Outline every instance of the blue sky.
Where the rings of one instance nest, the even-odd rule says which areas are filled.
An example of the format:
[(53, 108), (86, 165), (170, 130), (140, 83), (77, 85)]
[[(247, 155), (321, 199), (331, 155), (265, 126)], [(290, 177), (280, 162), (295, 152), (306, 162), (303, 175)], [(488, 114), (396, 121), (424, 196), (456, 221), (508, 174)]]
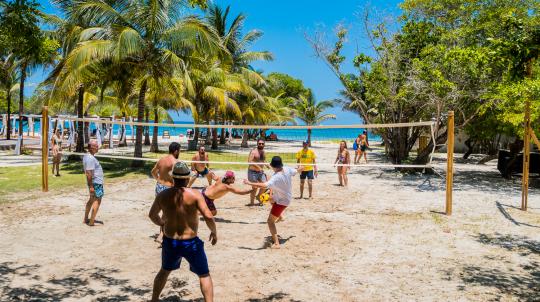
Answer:
[[(344, 49), (344, 53), (350, 63), (357, 50), (370, 54), (368, 42), (365, 38), (361, 29), (362, 25), (357, 16), (367, 6), (384, 14), (399, 14), (398, 1), (394, 0), (380, 1), (346, 0), (328, 1), (318, 0), (314, 1), (302, 0), (273, 0), (269, 1), (255, 0), (213, 0), (220, 6), (231, 5), (231, 15), (235, 16), (239, 13), (244, 13), (247, 17), (244, 29), (257, 29), (264, 32), (264, 36), (253, 46), (253, 50), (268, 50), (274, 54), (275, 60), (271, 62), (255, 62), (254, 67), (267, 73), (274, 72), (282, 72), (303, 80), (305, 86), (313, 90), (317, 99), (321, 100), (338, 98), (341, 87), (338, 81), (322, 61), (314, 57), (313, 51), (304, 37), (304, 33), (313, 33), (315, 29), (323, 29), (329, 38), (333, 37), (335, 26), (342, 23), (350, 30), (349, 42)], [(337, 120), (326, 122), (324, 124), (341, 124), (360, 123), (359, 117), (355, 114), (343, 111), (339, 108), (335, 108), (330, 112), (337, 115)], [(40, 82), (44, 76), (42, 71), (36, 71), (29, 80), (32, 86)], [(54, 9), (48, 1), (41, 0), (40, 3), (47, 12), (54, 13)], [(352, 66), (348, 63), (345, 70), (352, 71)], [(182, 116), (178, 119), (187, 120), (187, 116)]]

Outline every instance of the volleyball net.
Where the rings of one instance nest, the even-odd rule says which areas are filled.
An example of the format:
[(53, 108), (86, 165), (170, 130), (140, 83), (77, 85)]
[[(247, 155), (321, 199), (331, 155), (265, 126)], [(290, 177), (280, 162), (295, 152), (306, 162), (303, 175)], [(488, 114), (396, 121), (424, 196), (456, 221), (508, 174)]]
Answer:
[[(309, 149), (315, 154), (317, 167), (325, 169), (337, 166), (346, 166), (352, 168), (370, 167), (393, 168), (414, 168), (418, 169), (431, 168), (432, 156), (436, 146), (434, 139), (434, 122), (423, 122), (392, 124), (375, 124), (306, 126), (235, 125), (231, 124), (213, 125), (135, 122), (131, 119), (99, 118), (80, 118), (63, 116), (49, 118), (48, 138), (49, 142), (55, 130), (59, 130), (63, 138), (64, 155), (83, 155), (84, 153), (74, 151), (78, 138), (78, 129), (82, 129), (84, 146), (91, 140), (95, 140), (100, 147), (97, 157), (124, 160), (156, 161), (168, 152), (168, 147), (173, 141), (181, 144), (179, 159), (189, 163), (209, 164), (210, 168), (223, 169), (237, 169), (252, 164), (261, 164), (249, 161), (250, 152), (262, 147), (260, 154), (264, 153), (265, 162), (269, 162), (273, 156), (280, 156), (286, 165), (310, 165), (304, 162), (305, 152), (301, 152), (304, 142), (309, 143)], [(429, 152), (429, 158), (425, 164), (413, 164), (412, 162), (392, 163), (388, 156), (388, 145), (382, 137), (400, 132), (415, 140), (408, 156), (413, 159), (418, 152)], [(138, 129), (142, 129), (142, 158), (134, 158), (134, 146)], [(208, 156), (207, 160), (197, 155), (202, 147)], [(363, 153), (367, 153), (367, 163)], [(257, 142), (265, 144), (260, 147)], [(344, 145), (346, 150), (339, 146)]]

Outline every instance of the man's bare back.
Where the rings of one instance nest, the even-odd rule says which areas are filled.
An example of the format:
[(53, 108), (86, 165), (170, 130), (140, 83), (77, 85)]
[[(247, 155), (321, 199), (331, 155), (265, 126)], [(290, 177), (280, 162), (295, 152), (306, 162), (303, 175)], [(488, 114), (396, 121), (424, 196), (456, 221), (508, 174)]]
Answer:
[(152, 175), (157, 181), (159, 183), (165, 186), (172, 187), (173, 185), (173, 180), (171, 176), (170, 177), (170, 172), (177, 160), (173, 155), (169, 154), (158, 161), (154, 167), (152, 171)]
[[(190, 239), (196, 237), (198, 228), (199, 220), (198, 212), (209, 211), (202, 195), (199, 191), (186, 188), (181, 189), (177, 188), (172, 188), (163, 192), (156, 197), (156, 201), (163, 212), (162, 218), (164, 222), (163, 228), (165, 236), (172, 239), (183, 240)], [(211, 217), (213, 215), (206, 213)]]

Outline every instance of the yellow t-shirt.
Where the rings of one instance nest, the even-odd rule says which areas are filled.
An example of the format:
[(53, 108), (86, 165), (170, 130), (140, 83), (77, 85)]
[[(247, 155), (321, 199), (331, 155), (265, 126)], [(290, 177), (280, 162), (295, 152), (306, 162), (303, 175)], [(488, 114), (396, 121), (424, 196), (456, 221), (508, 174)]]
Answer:
[[(314, 152), (313, 151), (309, 149), (306, 151), (303, 149), (296, 153), (296, 159), (299, 160), (299, 163), (304, 164), (312, 164), (314, 161), (316, 157)], [(309, 171), (313, 170), (313, 165), (305, 165), (303, 171)]]

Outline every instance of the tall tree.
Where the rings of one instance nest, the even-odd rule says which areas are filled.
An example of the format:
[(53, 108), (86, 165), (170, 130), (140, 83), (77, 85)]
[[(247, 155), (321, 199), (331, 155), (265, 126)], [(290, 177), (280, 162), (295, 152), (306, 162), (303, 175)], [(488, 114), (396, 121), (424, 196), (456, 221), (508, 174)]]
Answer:
[(55, 59), (55, 55), (58, 45), (56, 41), (45, 38), (39, 26), (41, 13), (39, 10), (39, 6), (34, 0), (15, 0), (2, 2), (2, 10), (0, 16), (0, 28), (1, 34), (7, 47), (19, 61), (19, 123), (18, 130), (21, 137), (23, 132), (24, 96), (25, 82), (29, 71), (42, 64), (49, 63)]
[[(141, 81), (138, 95), (137, 108), (137, 121), (143, 121), (145, 106), (145, 97), (148, 87), (148, 80), (154, 78), (171, 77), (174, 73), (185, 69), (184, 59), (191, 54), (198, 48), (203, 48), (207, 52), (211, 53), (214, 49), (219, 49), (219, 41), (213, 31), (203, 22), (195, 17), (188, 17), (180, 18), (180, 8), (179, 1), (163, 1), (153, 0), (142, 2), (137, 1), (108, 3), (98, 0), (90, 0), (77, 3), (73, 8), (78, 14), (83, 15), (87, 13), (95, 15), (97, 19), (96, 26), (85, 31), (91, 32), (92, 36), (86, 41), (82, 41), (74, 54), (71, 67), (74, 69), (97, 60), (108, 60), (129, 65), (136, 73)], [(142, 144), (143, 126), (137, 126), (134, 157), (138, 158), (142, 157)], [(133, 161), (134, 165), (141, 165), (141, 161)]]
[[(336, 115), (332, 114), (324, 113), (327, 109), (334, 107), (334, 100), (328, 100), (317, 102), (311, 92), (308, 97), (301, 95), (295, 105), (296, 114), (297, 118), (303, 122), (308, 126), (315, 126), (320, 124), (326, 120), (332, 119), (336, 119)], [(312, 129), (307, 129), (307, 141), (311, 147), (311, 139)]]
[(16, 72), (17, 68), (15, 58), (13, 54), (8, 54), (1, 58), (0, 63), (0, 87), (4, 90), (6, 98), (7, 106), (7, 121), (2, 121), (6, 123), (7, 133), (7, 140), (10, 140), (11, 133), (12, 129), (11, 128), (12, 126), (10, 121), (11, 119), (11, 103), (13, 92), (14, 94), (18, 87), (17, 83), (18, 81), (18, 76)]

